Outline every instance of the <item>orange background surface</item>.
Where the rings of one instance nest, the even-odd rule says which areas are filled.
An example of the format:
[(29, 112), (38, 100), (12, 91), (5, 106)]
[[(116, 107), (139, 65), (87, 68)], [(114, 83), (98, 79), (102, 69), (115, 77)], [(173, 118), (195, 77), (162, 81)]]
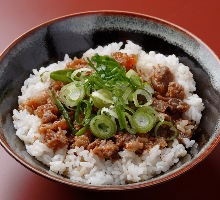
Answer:
[[(186, 29), (198, 37), (204, 42), (220, 57), (220, 28), (219, 24), (220, 20), (220, 0), (175, 0), (171, 1), (153, 0), (141, 0), (129, 1), (119, 0), (115, 1), (93, 0), (23, 0), (0, 0), (0, 53), (15, 39), (20, 35), (32, 28), (44, 22), (60, 16), (78, 12), (96, 10), (119, 10), (137, 12), (158, 17), (176, 24)], [(55, 200), (74, 199), (103, 199), (101, 200), (114, 199), (132, 200), (141, 199), (169, 199), (188, 200), (195, 199), (204, 200), (209, 199), (220, 200), (220, 143), (205, 160), (186, 173), (172, 180), (159, 185), (148, 188), (133, 191), (119, 192), (98, 192), (81, 190), (53, 182), (37, 175), (22, 166), (7, 154), (4, 149), (0, 146), (0, 200), (42, 200), (51, 199)]]

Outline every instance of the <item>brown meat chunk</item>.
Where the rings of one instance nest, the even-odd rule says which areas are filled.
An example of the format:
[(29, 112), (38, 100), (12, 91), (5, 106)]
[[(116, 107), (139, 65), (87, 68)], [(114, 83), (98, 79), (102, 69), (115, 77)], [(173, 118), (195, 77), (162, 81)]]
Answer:
[(125, 147), (124, 148), (130, 151), (134, 152), (142, 150), (144, 146), (144, 143), (140, 142), (137, 138), (136, 140), (132, 140), (128, 142), (125, 143)]
[(51, 97), (51, 92), (49, 91), (43, 91), (41, 94), (37, 95), (32, 98), (29, 99), (21, 105), (20, 104), (19, 109), (21, 109), (21, 110), (26, 108), (31, 114), (34, 114), (34, 112), (37, 108), (38, 107), (42, 105), (46, 104)]
[(164, 113), (168, 107), (168, 103), (162, 100), (157, 100), (155, 97), (153, 100), (152, 107), (154, 107), (156, 111)]
[(71, 146), (71, 148), (75, 148), (75, 146), (79, 147), (83, 146), (85, 148), (89, 145), (90, 141), (88, 137), (84, 135), (80, 135), (82, 136), (75, 136), (73, 143)]
[(170, 97), (164, 97), (160, 95), (156, 95), (156, 99), (161, 100), (167, 102), (170, 100)]
[(178, 119), (175, 123), (175, 126), (178, 130), (178, 139), (181, 143), (182, 141), (182, 139), (185, 138), (191, 139), (192, 136), (194, 131), (195, 131), (196, 127), (196, 125), (190, 121), (188, 120), (179, 119), (179, 121)]
[(166, 94), (167, 97), (175, 98), (179, 99), (183, 99), (185, 98), (185, 94), (183, 86), (175, 82), (170, 82), (168, 86), (168, 90)]
[(127, 143), (133, 140), (133, 142), (136, 138), (136, 136), (134, 135), (132, 135), (128, 133), (120, 133), (118, 134), (113, 136), (114, 139), (117, 146), (122, 147), (124, 148), (126, 144)]
[(84, 68), (85, 67), (89, 67), (88, 64), (88, 63), (84, 58), (80, 59), (74, 58), (75, 59), (71, 62), (67, 64), (66, 68), (77, 69)]
[(137, 136), (138, 141), (143, 143), (144, 145), (142, 151), (148, 151), (156, 145), (159, 145), (160, 147), (160, 149), (162, 149), (166, 147), (167, 145), (167, 144), (164, 138), (162, 137), (151, 137), (150, 135), (146, 134), (138, 134), (138, 138)]
[(112, 140), (103, 140), (97, 139), (87, 147), (88, 151), (89, 149), (93, 149), (93, 153), (99, 157), (103, 159), (109, 159), (113, 156), (114, 158), (114, 154), (115, 154), (119, 151), (119, 147), (115, 144), (114, 143)]
[(164, 120), (170, 122), (172, 122), (172, 120), (171, 116), (167, 115), (169, 114), (163, 113)]
[(49, 89), (56, 91), (62, 90), (61, 89), (64, 85), (64, 83), (63, 82), (51, 80), (51, 83)]
[(132, 135), (128, 133), (120, 133), (114, 136), (114, 137), (116, 145), (120, 147), (121, 148), (126, 149), (133, 152), (138, 152), (142, 151), (142, 150), (144, 146), (144, 144), (143, 140), (140, 140), (140, 137), (135, 136), (137, 135)]
[(171, 113), (175, 113), (178, 112), (182, 113), (186, 112), (189, 108), (189, 105), (181, 100), (176, 98), (172, 98), (168, 101), (169, 107), (169, 111), (170, 109)]
[(39, 133), (44, 134), (48, 131), (47, 130), (57, 131), (60, 127), (63, 130), (68, 130), (69, 128), (67, 124), (65, 119), (62, 118), (62, 119), (52, 122), (54, 123), (41, 124), (41, 126), (39, 128)]
[[(81, 147), (82, 145), (85, 149), (90, 143), (91, 142), (92, 142), (94, 138), (93, 133), (92, 135), (91, 131), (89, 127), (84, 134), (80, 136), (74, 136), (72, 140), (71, 142), (70, 140), (71, 146), (69, 147), (74, 148), (76, 146)], [(71, 135), (73, 135), (72, 133)]]
[(48, 103), (37, 107), (36, 111), (35, 109), (35, 113), (40, 119), (41, 117), (41, 120), (42, 124), (52, 122), (56, 120), (57, 120), (57, 116), (59, 111), (56, 105), (54, 104)]
[(129, 55), (127, 53), (117, 52), (112, 54), (112, 58), (113, 58), (120, 63), (121, 66), (125, 67), (127, 71), (131, 69), (135, 69), (137, 61), (137, 55), (133, 54)]
[(151, 73), (149, 77), (150, 82), (155, 91), (162, 95), (163, 97), (167, 92), (169, 83), (173, 81), (174, 79), (173, 75), (170, 71), (168, 67), (164, 66), (157, 66), (159, 67), (154, 67), (154, 68)]
[(167, 143), (165, 139), (166, 138), (160, 137), (156, 138), (154, 138), (154, 145), (159, 145), (160, 149), (164, 149), (167, 145)]
[(88, 138), (90, 142), (94, 141), (94, 137), (95, 138), (90, 129), (89, 127), (84, 134), (87, 138), (88, 136)]
[(59, 130), (56, 132), (55, 132), (50, 129), (48, 129), (45, 135), (45, 138), (44, 139), (47, 146), (52, 149), (57, 150), (62, 148), (66, 145), (68, 144), (68, 139), (65, 134), (63, 130), (60, 127)]

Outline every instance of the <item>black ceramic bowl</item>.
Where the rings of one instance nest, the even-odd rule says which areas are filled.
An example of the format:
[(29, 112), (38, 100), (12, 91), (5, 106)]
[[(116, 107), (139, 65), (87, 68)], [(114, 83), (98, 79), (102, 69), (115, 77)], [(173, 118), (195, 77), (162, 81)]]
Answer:
[[(140, 188), (156, 184), (172, 178), (186, 171), (195, 165), (208, 155), (220, 139), (219, 127), (220, 101), (220, 62), (216, 55), (201, 41), (196, 37), (187, 31), (175, 25), (153, 17), (139, 14), (123, 12), (101, 11), (75, 14), (59, 18), (45, 23), (31, 30), (20, 37), (11, 44), (0, 56), (0, 141), (2, 146), (18, 161), (26, 167), (43, 176), (59, 182), (78, 187), (99, 190), (120, 190)], [(68, 53), (71, 57), (76, 56), (80, 58), (87, 49), (96, 47), (99, 45), (105, 45), (112, 42), (124, 41), (129, 40), (142, 46), (145, 51), (155, 51), (164, 54), (175, 54), (182, 63), (189, 66), (196, 82), (197, 92), (205, 104), (202, 120), (194, 138), (199, 145), (199, 153), (190, 161), (177, 168), (173, 168), (164, 174), (144, 182), (120, 186), (93, 186), (72, 182), (68, 179), (48, 171), (48, 168), (30, 156), (26, 151), (23, 142), (16, 137), (12, 121), (12, 110), (18, 107), (17, 96), (21, 94), (20, 90), (25, 79), (27, 78), (34, 68), (38, 68), (63, 59), (64, 55)]]

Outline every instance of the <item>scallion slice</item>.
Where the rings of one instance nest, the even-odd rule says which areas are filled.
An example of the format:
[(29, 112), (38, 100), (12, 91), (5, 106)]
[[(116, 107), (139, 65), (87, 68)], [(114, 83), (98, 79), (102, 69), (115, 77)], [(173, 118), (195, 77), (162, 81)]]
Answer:
[(91, 94), (94, 105), (99, 108), (108, 107), (112, 104), (114, 103), (112, 98), (112, 94), (109, 90), (105, 89), (102, 89), (95, 91)]
[(75, 70), (71, 75), (72, 82), (73, 81), (82, 81), (83, 83), (84, 79), (84, 78), (87, 72), (91, 72), (92, 70), (89, 68), (82, 68)]
[(83, 86), (80, 86), (73, 82), (71, 83), (70, 83), (61, 88), (60, 93), (60, 99), (65, 106), (70, 109), (71, 109), (75, 106), (83, 99), (85, 95), (85, 91)]
[(154, 133), (156, 137), (160, 136), (158, 134), (158, 130), (160, 127), (161, 126), (168, 126), (169, 128), (173, 133), (173, 135), (169, 137), (166, 137), (165, 140), (167, 141), (171, 141), (175, 139), (177, 137), (178, 133), (177, 129), (173, 126), (172, 122), (165, 121), (159, 122), (156, 126), (154, 130)]
[(126, 73), (126, 77), (130, 78), (132, 76), (138, 76), (137, 72), (136, 72), (132, 69), (131, 69), (127, 72)]
[[(85, 124), (85, 123), (90, 117), (92, 109), (92, 104), (87, 100), (83, 100), (79, 102), (76, 108), (75, 113), (75, 121), (76, 123), (81, 125)], [(84, 116), (83, 119), (80, 119), (81, 117), (82, 114)]]
[(139, 110), (150, 114), (154, 114), (156, 118), (158, 114), (158, 113), (153, 107), (149, 106), (143, 106), (138, 109)]
[(141, 109), (138, 109), (134, 114), (132, 117), (134, 125), (135, 129), (136, 127), (137, 132), (141, 133), (145, 133), (149, 131), (155, 126), (156, 122), (156, 118), (154, 114), (152, 113), (148, 113)]
[(135, 112), (133, 109), (127, 106), (125, 106), (125, 110), (129, 112), (128, 113), (132, 114), (132, 116)]
[(107, 108), (105, 107), (101, 109), (101, 114), (107, 113), (108, 114), (112, 117), (114, 117), (116, 120), (118, 117), (115, 111), (114, 112), (114, 107), (109, 106), (111, 107)]
[(63, 82), (68, 83), (72, 82), (71, 75), (74, 71), (74, 69), (67, 69), (63, 70), (58, 70), (50, 73), (50, 78), (56, 81), (60, 81)]
[(116, 100), (115, 105), (115, 110), (118, 117), (118, 119), (119, 125), (121, 130), (125, 128), (126, 128), (126, 121), (124, 113), (124, 107), (120, 102), (119, 100)]
[[(136, 107), (148, 106), (148, 105), (152, 104), (152, 95), (150, 94), (146, 91), (142, 89), (137, 89), (133, 94), (133, 100)], [(141, 96), (145, 97), (146, 103), (142, 104), (140, 104), (140, 99), (139, 101), (138, 95), (143, 95)]]
[(143, 84), (143, 89), (150, 93), (151, 94), (155, 93), (154, 92), (154, 90), (150, 84), (151, 83), (145, 82)]
[(124, 112), (125, 120), (127, 117), (128, 121), (126, 119), (126, 128), (125, 129), (131, 134), (136, 134), (137, 132), (137, 131), (134, 124), (132, 116), (126, 112)]
[(92, 134), (101, 139), (107, 139), (113, 136), (114, 133), (115, 135), (117, 128), (116, 124), (109, 116), (103, 115), (96, 115), (90, 122), (90, 127)]
[(132, 86), (135, 88), (142, 88), (142, 87), (143, 82), (136, 72), (132, 69), (131, 69), (126, 73), (126, 77), (128, 77)]
[(123, 101), (124, 99), (125, 104), (128, 104), (128, 100), (131, 100), (129, 98), (132, 94), (133, 89), (131, 87), (127, 87), (123, 95), (122, 96)]
[(130, 77), (130, 81), (131, 85), (135, 88), (143, 88), (142, 85), (143, 83), (140, 77), (138, 75), (136, 76), (132, 76)]

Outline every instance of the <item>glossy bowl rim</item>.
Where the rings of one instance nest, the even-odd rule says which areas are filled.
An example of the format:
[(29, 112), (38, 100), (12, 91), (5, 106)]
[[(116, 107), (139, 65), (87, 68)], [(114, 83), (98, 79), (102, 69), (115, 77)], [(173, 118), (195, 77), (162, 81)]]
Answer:
[[(76, 182), (72, 182), (52, 175), (48, 173), (33, 166), (18, 155), (12, 149), (8, 144), (4, 138), (1, 129), (0, 131), (0, 144), (6, 151), (11, 156), (21, 164), (28, 169), (37, 174), (50, 180), (61, 183), (78, 188), (85, 189), (105, 191), (115, 191), (137, 189), (152, 186), (161, 183), (165, 182), (174, 178), (182, 174), (190, 169), (207, 157), (218, 143), (220, 140), (220, 130), (216, 135), (215, 139), (210, 143), (209, 147), (196, 158), (191, 162), (182, 168), (170, 173), (170, 174), (161, 178), (154, 180), (149, 180), (137, 183), (125, 185), (115, 185), (117, 186), (109, 185), (98, 186), (92, 185), (84, 184)], [(110, 10), (98, 10), (96, 11), (88, 11), (75, 13), (62, 16), (55, 18), (40, 24), (32, 28), (21, 35), (11, 42), (0, 55), (0, 62), (14, 46), (20, 42), (24, 38), (35, 31), (36, 31), (40, 28), (62, 20), (78, 16), (104, 14), (131, 16), (142, 18), (156, 22), (160, 22), (159, 23), (181, 32), (192, 38), (200, 43), (212, 53), (212, 56), (219, 60), (218, 56), (214, 52), (214, 51), (209, 48), (203, 41), (193, 34), (185, 29), (175, 24), (160, 18), (149, 15), (139, 13), (135, 12), (126, 11)]]

